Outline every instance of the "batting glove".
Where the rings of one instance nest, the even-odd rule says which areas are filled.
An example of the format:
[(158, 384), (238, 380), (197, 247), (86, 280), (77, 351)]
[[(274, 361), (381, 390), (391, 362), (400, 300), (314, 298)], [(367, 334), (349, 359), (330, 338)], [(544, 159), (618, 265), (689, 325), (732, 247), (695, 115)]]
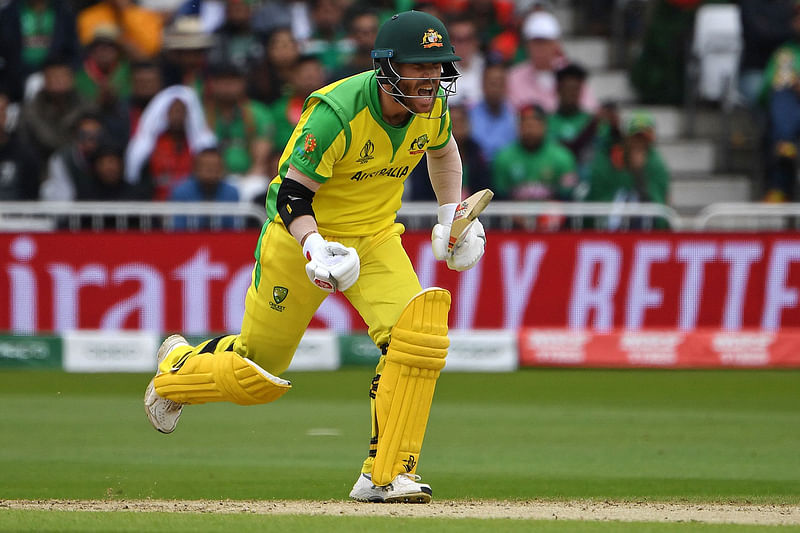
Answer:
[(434, 227), (432, 233), (432, 249), (436, 260), (446, 260), (449, 268), (458, 271), (463, 271), (472, 268), (480, 259), (484, 253), (486, 239), (484, 229), (480, 221), (476, 219), (465, 228), (452, 250), (448, 250), (452, 222), (458, 203), (440, 205), (437, 215), (438, 222)]
[(451, 251), (448, 251), (448, 244), (451, 227), (458, 203), (450, 203), (439, 206), (437, 213), (438, 223), (433, 227), (432, 236), (432, 248), (434, 256), (438, 260), (447, 260), (451, 255)]
[(346, 247), (337, 242), (330, 242), (326, 240), (318, 233), (313, 233), (306, 238), (303, 248), (303, 252), (308, 262), (305, 267), (309, 280), (322, 290), (332, 293), (338, 290), (344, 291), (350, 288), (358, 279), (360, 271), (360, 261), (356, 250), (351, 247)]
[(460, 271), (464, 271), (474, 267), (484, 254), (486, 239), (484, 228), (479, 220), (475, 218), (465, 229), (452, 251), (451, 256), (447, 258), (448, 267), (453, 270)]

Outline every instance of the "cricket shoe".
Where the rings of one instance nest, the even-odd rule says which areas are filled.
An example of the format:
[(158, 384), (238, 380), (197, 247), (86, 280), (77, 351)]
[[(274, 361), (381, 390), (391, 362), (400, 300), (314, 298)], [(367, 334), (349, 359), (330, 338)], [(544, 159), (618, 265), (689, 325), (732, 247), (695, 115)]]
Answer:
[[(174, 431), (180, 417), (183, 405), (168, 399), (162, 397), (156, 392), (153, 377), (146, 389), (144, 397), (144, 406), (148, 419), (153, 427), (157, 430), (162, 433), (168, 434)], [(180, 335), (174, 334), (164, 340), (159, 349), (157, 355), (157, 363), (159, 366), (171, 351), (180, 346), (190, 346), (184, 337)], [(160, 369), (157, 369), (156, 376), (161, 373)]]
[(420, 476), (413, 474), (402, 473), (396, 476), (392, 482), (384, 486), (377, 486), (372, 483), (371, 474), (361, 473), (349, 495), (352, 499), (363, 502), (378, 503), (430, 503), (432, 495), (432, 488), (427, 484), (419, 483)]

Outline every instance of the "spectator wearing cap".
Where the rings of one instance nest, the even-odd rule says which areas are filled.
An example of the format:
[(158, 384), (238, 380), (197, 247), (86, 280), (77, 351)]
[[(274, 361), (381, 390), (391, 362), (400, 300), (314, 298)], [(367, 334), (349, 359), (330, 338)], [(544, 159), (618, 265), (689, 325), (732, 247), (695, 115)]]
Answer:
[[(512, 68), (509, 74), (508, 85), (508, 97), (512, 105), (518, 109), (530, 105), (538, 105), (548, 112), (556, 111), (558, 103), (556, 87), (555, 71), (567, 63), (559, 40), (561, 35), (560, 25), (554, 15), (545, 11), (535, 11), (526, 18), (522, 30), (528, 57), (527, 61)], [(588, 87), (584, 86), (580, 98), (581, 108), (592, 111), (597, 107), (595, 99)]]
[(214, 63), (231, 63), (242, 69), (246, 69), (257, 63), (262, 57), (264, 53), (264, 46), (252, 27), (251, 20), (253, 0), (229, 0), (226, 4), (226, 16), (224, 24), (215, 31), (215, 41), (209, 53), (209, 62)]
[(79, 53), (75, 16), (68, 2), (51, 0), (9, 0), (0, 10), (0, 79), (5, 81), (9, 94), (13, 101), (20, 101), (23, 96), (24, 83), (29, 75), (40, 70), (49, 56), (58, 56), (73, 64), (77, 64)]
[(299, 59), (294, 68), (291, 76), (290, 83), (283, 96), (270, 105), (270, 109), (275, 125), (274, 146), (282, 147), (288, 142), (294, 128), (300, 120), (305, 100), (311, 93), (324, 85), (325, 81), (325, 71), (320, 61), (315, 56), (304, 56)]
[(75, 77), (76, 90), (84, 101), (89, 102), (99, 110), (106, 133), (117, 142), (124, 144), (128, 140), (130, 128), (129, 119), (125, 102), (130, 92), (130, 68), (119, 41), (118, 27), (111, 25), (100, 25), (95, 28), (95, 34), (86, 52), (85, 58)]
[(23, 104), (20, 119), (20, 133), (23, 141), (34, 153), (38, 160), (45, 161), (59, 148), (69, 142), (72, 123), (85, 106), (75, 88), (74, 72), (70, 63), (63, 58), (53, 57), (48, 59), (43, 67), (43, 85), (33, 98)]
[(454, 105), (465, 105), (471, 108), (483, 99), (483, 87), (482, 80), (485, 63), (485, 58), (479, 47), (480, 43), (478, 38), (476, 25), (473, 18), (467, 15), (462, 15), (448, 22), (448, 32), (452, 43), (457, 53), (462, 59), (458, 64), (458, 68), (461, 74), (457, 82), (457, 93), (449, 97), (448, 102)]
[[(225, 169), (221, 155), (218, 149), (214, 147), (209, 147), (198, 152), (194, 158), (193, 172), (189, 178), (173, 190), (170, 196), (170, 201), (189, 202), (239, 202), (239, 195), (236, 187), (225, 181)], [(212, 226), (211, 216), (178, 216), (173, 219), (173, 227), (178, 230), (193, 229), (208, 229)], [(219, 227), (229, 229), (235, 227), (235, 218), (231, 216), (218, 217)]]
[(611, 146), (610, 150), (598, 150), (591, 164), (586, 201), (630, 203), (667, 203), (670, 178), (668, 170), (660, 154), (654, 145), (655, 127), (653, 117), (648, 113), (636, 112), (628, 121), (624, 128), (622, 141)]
[(120, 43), (129, 58), (136, 60), (141, 60), (154, 57), (159, 53), (162, 43), (162, 19), (158, 13), (139, 7), (131, 0), (102, 0), (96, 4), (86, 8), (79, 13), (77, 23), (79, 39), (82, 44), (87, 45), (92, 41), (97, 27), (112, 25), (116, 27), (120, 35)]
[(216, 139), (206, 123), (201, 103), (193, 88), (176, 85), (167, 88), (158, 93), (147, 106), (142, 114), (137, 130), (127, 147), (125, 173), (126, 181), (133, 184), (141, 184), (142, 190), (148, 190), (150, 197), (156, 200), (166, 200), (174, 188), (187, 178), (191, 172), (193, 155), (206, 147), (216, 144)]
[(210, 50), (214, 42), (214, 37), (203, 30), (201, 18), (194, 16), (180, 16), (165, 30), (164, 41), (164, 63), (163, 78), (166, 86), (181, 85), (193, 87), (201, 98), (204, 93), (204, 79)]
[(765, 70), (761, 97), (767, 106), (771, 130), (769, 132), (771, 168), (765, 200), (771, 202), (797, 201), (796, 164), (800, 131), (800, 0), (794, 3), (793, 15), (791, 21), (793, 37), (774, 52)]
[(482, 156), (487, 162), (491, 163), (498, 151), (514, 142), (517, 138), (517, 119), (516, 112), (506, 99), (507, 75), (508, 69), (504, 63), (488, 63), (485, 68), (482, 76), (483, 90), (483, 99), (475, 106), (469, 110), (470, 120), (474, 133), (473, 137), (478, 146)]
[(33, 157), (28, 148), (22, 143), (9, 112), (11, 101), (9, 91), (0, 87), (0, 200), (21, 200), (36, 199), (38, 195), (39, 183), (39, 162)]
[(99, 25), (94, 28), (94, 33), (86, 50), (85, 58), (80, 69), (76, 74), (75, 81), (76, 89), (83, 99), (94, 102), (123, 98), (127, 98), (130, 90), (130, 70), (129, 65), (124, 56), (124, 52), (119, 42), (119, 31), (115, 25)]
[(246, 92), (246, 80), (244, 72), (231, 64), (213, 65), (209, 71), (207, 97), (204, 103), (206, 120), (212, 131), (216, 135), (227, 173), (241, 176), (248, 175), (266, 176), (272, 173), (267, 170), (268, 158), (274, 144), (274, 122), (268, 108), (259, 102), (248, 98)]
[(501, 199), (523, 201), (572, 200), (578, 181), (576, 163), (571, 153), (559, 143), (549, 138), (547, 134), (547, 116), (543, 109), (537, 106), (527, 106), (520, 110), (519, 115), (518, 140), (499, 152), (494, 159), (492, 176), (495, 194)]

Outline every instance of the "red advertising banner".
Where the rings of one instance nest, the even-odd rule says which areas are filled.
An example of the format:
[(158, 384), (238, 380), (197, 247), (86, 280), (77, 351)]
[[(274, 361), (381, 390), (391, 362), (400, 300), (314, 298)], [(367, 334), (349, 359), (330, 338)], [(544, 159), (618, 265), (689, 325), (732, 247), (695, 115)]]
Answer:
[[(796, 234), (638, 234), (565, 233), (561, 234), (489, 233), (485, 258), (473, 269), (463, 273), (453, 272), (432, 256), (428, 231), (404, 234), (404, 244), (418, 272), (423, 287), (436, 285), (449, 289), (453, 295), (450, 327), (464, 329), (570, 328), (600, 331), (664, 328), (686, 332), (705, 327), (734, 331), (750, 328), (771, 331), (800, 325), (800, 237)], [(204, 334), (209, 332), (238, 331), (243, 310), (244, 294), (249, 284), (257, 233), (184, 233), (100, 233), (0, 234), (0, 331), (26, 333), (88, 329), (140, 329)], [(325, 300), (311, 327), (329, 327), (341, 332), (365, 328), (362, 321), (340, 293)]]
[(615, 331), (607, 333), (564, 329), (541, 329), (525, 328), (519, 332), (518, 342), (520, 366), (600, 367), (703, 368), (733, 367), (742, 368), (800, 367), (800, 328), (783, 329), (775, 332), (761, 330), (725, 331), (704, 328), (689, 332), (673, 330)]

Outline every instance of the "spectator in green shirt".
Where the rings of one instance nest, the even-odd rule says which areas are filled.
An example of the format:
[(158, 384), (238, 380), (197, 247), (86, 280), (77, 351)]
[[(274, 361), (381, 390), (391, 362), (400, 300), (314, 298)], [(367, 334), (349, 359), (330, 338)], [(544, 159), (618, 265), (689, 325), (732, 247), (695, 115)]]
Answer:
[(302, 50), (303, 54), (313, 55), (318, 57), (325, 69), (327, 75), (331, 75), (343, 66), (354, 51), (354, 44), (347, 38), (344, 15), (345, 15), (344, 3), (333, 0), (309, 0), (307, 4), (313, 29), (311, 36), (303, 43)]
[(494, 191), (500, 199), (523, 201), (572, 200), (574, 191), (577, 184), (576, 163), (571, 153), (557, 142), (547, 136), (547, 116), (539, 106), (527, 106), (519, 111), (519, 139), (498, 153), (493, 162), (493, 181)]
[(652, 116), (648, 113), (640, 112), (634, 114), (627, 122), (622, 140), (606, 150), (598, 150), (591, 165), (590, 172), (589, 189), (585, 200), (600, 202), (649, 202), (667, 205), (670, 176), (668, 170), (660, 154), (654, 146), (655, 126)]
[(204, 106), (207, 123), (216, 136), (223, 155), (227, 173), (237, 175), (253, 175), (266, 176), (271, 174), (274, 169), (267, 169), (268, 158), (274, 144), (274, 124), (268, 108), (262, 104), (246, 97), (246, 80), (244, 72), (232, 64), (213, 65), (209, 72), (207, 83), (209, 95)]
[(599, 135), (608, 135), (608, 127), (601, 119), (601, 113), (596, 115), (581, 107), (581, 97), (588, 74), (584, 68), (574, 62), (556, 71), (556, 87), (558, 98), (558, 109), (548, 117), (548, 134), (571, 151), (579, 166), (581, 176), (585, 176), (592, 151)]
[(127, 98), (130, 91), (130, 68), (124, 56), (119, 40), (120, 36), (119, 31), (116, 27), (109, 25), (100, 25), (95, 28), (92, 39), (87, 48), (86, 57), (80, 69), (75, 76), (75, 88), (84, 100), (102, 104)]

